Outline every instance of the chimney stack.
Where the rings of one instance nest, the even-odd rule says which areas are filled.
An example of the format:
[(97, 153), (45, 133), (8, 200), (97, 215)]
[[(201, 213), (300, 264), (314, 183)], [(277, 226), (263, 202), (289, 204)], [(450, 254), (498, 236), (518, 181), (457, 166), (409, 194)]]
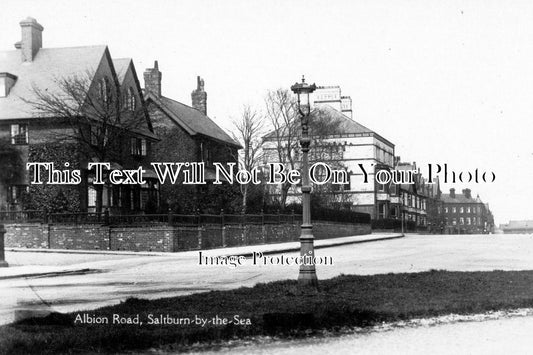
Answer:
[(42, 34), (43, 28), (34, 18), (28, 17), (20, 22), (21, 30), (21, 41), (15, 44), (15, 48), (21, 49), (22, 62), (32, 62), (37, 54), (37, 53), (42, 46)]
[(465, 189), (464, 188), (463, 193), (467, 199), (471, 199), (471, 190), (469, 189)]
[(144, 78), (145, 86), (145, 90), (151, 93), (157, 97), (161, 97), (161, 84), (162, 74), (158, 68), (158, 62), (156, 59), (154, 63), (154, 68), (147, 68), (143, 74)]
[(450, 188), (450, 196), (451, 198), (455, 198), (455, 188)]
[(198, 110), (204, 114), (205, 115), (207, 115), (207, 94), (204, 90), (204, 80), (199, 77), (198, 75), (197, 80), (197, 89), (195, 90), (191, 93), (192, 103), (192, 107)]

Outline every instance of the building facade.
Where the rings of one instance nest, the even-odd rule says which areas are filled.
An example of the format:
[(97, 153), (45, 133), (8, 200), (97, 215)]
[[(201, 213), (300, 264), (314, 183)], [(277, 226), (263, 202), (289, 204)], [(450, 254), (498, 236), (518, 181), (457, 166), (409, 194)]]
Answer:
[[(338, 110), (328, 105), (320, 105), (313, 110), (311, 120), (323, 119), (333, 122), (334, 129), (329, 133), (315, 132), (310, 152), (310, 164), (321, 162), (339, 170), (346, 171), (347, 182), (327, 192), (331, 196), (328, 208), (339, 207), (359, 212), (369, 213), (373, 219), (380, 218), (378, 202), (384, 200), (390, 200), (390, 191), (379, 191), (379, 187), (374, 178), (376, 171), (383, 168), (392, 168), (394, 163), (394, 144), (377, 133), (351, 119)], [(263, 140), (264, 163), (279, 162), (279, 153), (280, 145), (284, 145), (282, 133), (280, 139), (271, 131)], [(295, 186), (289, 191), (288, 203), (300, 201), (299, 187)], [(320, 187), (315, 185), (313, 189), (315, 194), (319, 191)], [(294, 154), (299, 155), (298, 147), (294, 146)], [(298, 127), (295, 134), (299, 134)]]
[[(408, 225), (410, 230), (422, 230), (426, 229), (428, 224), (427, 205), (429, 195), (425, 179), (417, 168), (415, 163), (407, 163), (399, 162), (398, 156), (394, 170), (402, 181), (407, 183), (392, 183), (388, 185), (380, 185), (379, 189), (382, 193), (378, 202), (378, 210), (382, 219), (389, 219), (398, 220), (406, 226)], [(383, 192), (388, 192), (388, 194), (383, 194)], [(394, 226), (397, 227), (397, 221)]]
[[(94, 172), (87, 169), (89, 163), (110, 163), (112, 167), (123, 169), (135, 169), (149, 166), (151, 145), (157, 141), (144, 105), (144, 100), (131, 58), (113, 60), (107, 46), (97, 46), (54, 48), (42, 48), (42, 36), (43, 28), (34, 18), (28, 18), (20, 22), (22, 39), (15, 44), (15, 50), (0, 51), (0, 132), (1, 150), (15, 152), (11, 170), (20, 172), (10, 177), (4, 176), (0, 181), (0, 210), (16, 210), (31, 208), (53, 211), (95, 211), (97, 207), (121, 213), (144, 210), (149, 199), (154, 204), (158, 204), (158, 185), (153, 179), (148, 178), (145, 184), (133, 186), (111, 185), (107, 182), (96, 187), (94, 183)], [(52, 162), (57, 170), (80, 170), (81, 180), (76, 184), (59, 184), (50, 179), (50, 174), (44, 184), (30, 184), (30, 177), (26, 167), (27, 162)]]
[[(153, 68), (147, 68), (144, 73), (144, 79), (145, 83), (144, 96), (155, 132), (160, 140), (153, 150), (153, 159), (157, 162), (196, 162), (205, 164), (205, 181), (215, 180), (214, 162), (226, 165), (230, 163), (238, 163), (238, 150), (242, 147), (234, 140), (207, 115), (207, 97), (204, 80), (199, 77), (197, 79), (197, 87), (191, 93), (191, 106), (187, 105), (163, 95), (161, 88), (162, 74), (156, 60)], [(205, 199), (215, 195), (212, 190), (217, 187), (211, 184), (186, 186), (179, 182), (175, 184), (164, 183), (161, 190), (161, 199), (172, 209), (183, 212), (197, 211), (198, 206), (207, 204)], [(224, 194), (220, 193), (217, 198), (221, 198)], [(224, 206), (224, 200), (219, 203)]]
[(483, 234), (492, 232), (494, 225), (493, 216), (487, 204), (483, 203), (479, 197), (473, 198), (470, 189), (463, 189), (461, 194), (456, 193), (454, 188), (451, 188), (449, 194), (442, 194), (442, 207), (445, 225), (445, 234)]

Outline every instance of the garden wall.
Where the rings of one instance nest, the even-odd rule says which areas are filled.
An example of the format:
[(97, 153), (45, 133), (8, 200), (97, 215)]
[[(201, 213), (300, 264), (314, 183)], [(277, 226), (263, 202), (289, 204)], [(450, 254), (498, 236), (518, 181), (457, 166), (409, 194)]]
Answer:
[[(148, 226), (111, 226), (96, 224), (79, 224), (14, 223), (6, 224), (5, 247), (30, 248), (70, 249), (81, 250), (114, 250), (170, 252), (238, 246), (276, 243), (292, 241), (297, 241), (300, 233), (300, 226), (295, 224), (233, 225), (222, 226), (217, 224), (198, 226), (187, 226), (169, 225), (164, 223)], [(370, 225), (357, 223), (352, 224), (340, 223), (316, 222), (313, 226), (313, 233), (316, 239), (323, 239), (366, 234), (371, 234)]]

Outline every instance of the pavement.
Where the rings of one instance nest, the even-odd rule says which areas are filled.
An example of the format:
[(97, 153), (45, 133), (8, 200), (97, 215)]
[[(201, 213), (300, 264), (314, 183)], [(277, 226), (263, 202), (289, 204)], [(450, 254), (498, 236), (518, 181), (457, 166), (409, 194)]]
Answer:
[[(24, 277), (29, 277), (71, 275), (86, 273), (98, 273), (99, 269), (86, 264), (82, 267), (77, 263), (73, 264), (53, 265), (31, 264), (31, 260), (27, 260), (24, 265), (10, 263), (10, 267), (4, 268), (0, 268), (0, 280)], [(198, 250), (192, 251), (171, 253), (165, 252), (143, 252), (121, 251), (95, 250), (76, 250), (54, 249), (20, 248), (5, 248), (6, 253), (47, 253), (60, 254), (55, 258), (57, 263), (62, 254), (81, 255), (86, 255), (130, 256), (154, 256), (165, 257), (174, 256), (177, 258), (190, 255), (198, 255)], [(293, 242), (259, 245), (255, 245), (212, 249), (205, 252), (216, 252), (219, 256), (241, 255), (249, 257), (258, 252), (267, 255), (291, 252), (296, 252), (300, 250), (300, 242)], [(353, 236), (327, 239), (315, 240), (315, 249), (328, 248), (328, 247), (402, 238), (402, 234), (394, 233), (381, 233), (375, 234)]]

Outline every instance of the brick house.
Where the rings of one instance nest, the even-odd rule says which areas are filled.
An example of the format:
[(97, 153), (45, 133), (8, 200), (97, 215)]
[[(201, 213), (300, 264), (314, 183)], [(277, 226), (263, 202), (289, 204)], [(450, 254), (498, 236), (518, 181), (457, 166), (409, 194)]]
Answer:
[(492, 232), (494, 222), (492, 214), (487, 204), (483, 203), (479, 197), (473, 198), (470, 189), (464, 189), (461, 194), (456, 193), (454, 188), (451, 188), (449, 194), (442, 194), (441, 198), (442, 200), (443, 215), (445, 220), (445, 234), (479, 234)]
[[(107, 149), (114, 154), (108, 154), (111, 168), (134, 169), (140, 166), (149, 166), (151, 145), (157, 140), (144, 104), (144, 100), (132, 59), (112, 59), (108, 47), (104, 45), (61, 48), (42, 48), (42, 36), (43, 28), (34, 18), (28, 18), (20, 22), (23, 39), (15, 44), (15, 50), (0, 51), (0, 136), (4, 149), (18, 152), (20, 159), (19, 169), (24, 170), (15, 179), (0, 181), (0, 210), (19, 210), (23, 208), (24, 194), (32, 199), (33, 207), (49, 209), (61, 195), (69, 211), (94, 211), (96, 207), (96, 193), (93, 181), (93, 172), (87, 170), (87, 164), (99, 160), (91, 148), (98, 146), (98, 139), (103, 136)], [(149, 176), (145, 185), (119, 186), (106, 184), (102, 188), (102, 208), (109, 208), (112, 212), (119, 213), (143, 211), (147, 202), (150, 198), (157, 203), (158, 187), (155, 179)], [(56, 169), (81, 169), (81, 183), (61, 186), (48, 183), (41, 185), (29, 184), (26, 162), (54, 162)], [(97, 101), (113, 108), (115, 115), (121, 114), (121, 123), (97, 133), (104, 125), (89, 103)], [(72, 120), (37, 107), (42, 107), (43, 97), (56, 98), (72, 116)], [(83, 83), (87, 91), (77, 90), (85, 97), (78, 97), (81, 103), (72, 103), (73, 97), (67, 97), (66, 83)], [(87, 137), (87, 144), (80, 140), (81, 135)], [(106, 141), (113, 136), (113, 142)]]
[[(215, 176), (213, 163), (218, 162), (224, 164), (238, 162), (238, 150), (242, 147), (211, 119), (207, 115), (207, 94), (204, 89), (205, 85), (203, 79), (197, 77), (197, 88), (191, 93), (192, 107), (162, 95), (161, 88), (162, 73), (159, 69), (157, 60), (152, 68), (147, 68), (144, 73), (145, 88), (144, 95), (150, 117), (153, 124), (154, 131), (161, 140), (153, 149), (153, 160), (157, 162), (205, 162), (205, 179), (208, 183), (204, 185), (185, 186), (179, 183), (174, 185), (164, 184), (161, 188), (161, 199), (163, 203), (168, 203), (172, 209), (184, 212), (194, 211), (202, 205), (201, 200), (207, 195), (217, 199), (223, 197), (221, 191), (216, 192), (216, 187), (209, 183)], [(219, 205), (226, 205), (222, 201)]]

